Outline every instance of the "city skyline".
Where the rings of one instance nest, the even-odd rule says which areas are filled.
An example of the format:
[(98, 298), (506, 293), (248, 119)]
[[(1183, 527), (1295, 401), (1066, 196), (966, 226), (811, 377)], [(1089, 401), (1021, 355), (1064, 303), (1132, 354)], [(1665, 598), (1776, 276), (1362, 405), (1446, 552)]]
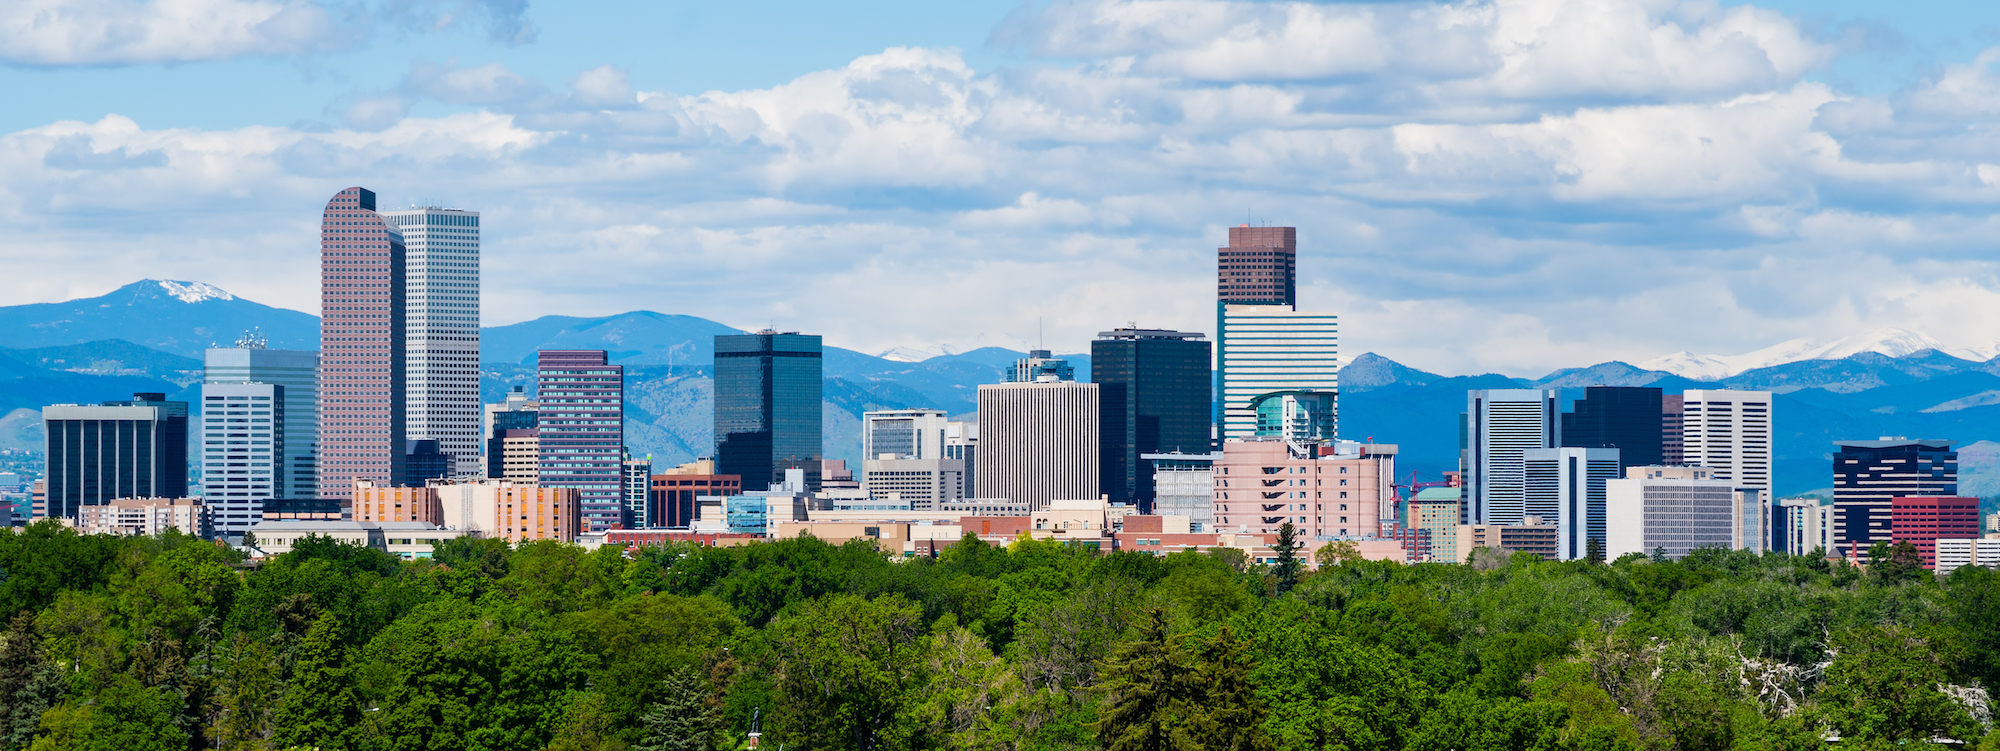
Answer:
[[(662, 308), (748, 327), (814, 331), (859, 350), (995, 345), (1029, 349), (1040, 317), (1050, 342), (1078, 342), (1118, 321), (1209, 333), (1206, 254), (1238, 223), (1299, 228), (1299, 297), (1346, 319), (1350, 352), (1379, 351), (1426, 370), (1532, 372), (1583, 361), (1640, 360), (1679, 350), (1738, 353), (1799, 337), (1835, 338), (1885, 324), (1927, 333), (1953, 346), (1986, 347), (2000, 337), (1978, 314), (2000, 298), (1982, 227), (1994, 195), (1975, 136), (1904, 143), (1898, 134), (1947, 125), (1983, 134), (1994, 119), (1983, 97), (1992, 60), (1969, 24), (1915, 11), (1885, 22), (1802, 4), (1678, 9), (1611, 1), (1546, 24), (1526, 17), (1534, 4), (1489, 7), (1440, 38), (1436, 4), (1302, 6), (1287, 16), (1253, 4), (1196, 2), (1209, 21), (1194, 26), (1149, 13), (1144, 3), (1103, 0), (1021, 10), (980, 3), (936, 19), (869, 25), (890, 7), (861, 7), (829, 37), (734, 70), (740, 51), (689, 68), (626, 28), (600, 36), (605, 12), (513, 8), (421, 23), (413, 17), (309, 28), (311, 40), (258, 38), (256, 29), (186, 29), (174, 50), (86, 34), (10, 47), (0, 73), (29, 103), (0, 121), (16, 201), (0, 251), (22, 279), (0, 302), (54, 301), (106, 291), (100, 267), (140, 267), (312, 312), (303, 209), (344, 184), (377, 186), (385, 207), (439, 203), (482, 211), (488, 323)], [(629, 25), (694, 39), (691, 48), (727, 49), (733, 10), (695, 21), (642, 12)], [(1269, 56), (1334, 32), (1368, 42)], [(876, 305), (782, 292), (804, 287), (853, 290)], [(1860, 44), (1832, 28), (1898, 35), (1904, 44)], [(804, 37), (805, 15), (764, 29), (775, 38)], [(143, 94), (219, 82), (176, 103)], [(1652, 41), (1576, 48), (1576, 37)], [(342, 70), (338, 77), (293, 73), (292, 65)], [(263, 102), (233, 94), (249, 88), (280, 90)], [(615, 264), (618, 279), (577, 273)]]

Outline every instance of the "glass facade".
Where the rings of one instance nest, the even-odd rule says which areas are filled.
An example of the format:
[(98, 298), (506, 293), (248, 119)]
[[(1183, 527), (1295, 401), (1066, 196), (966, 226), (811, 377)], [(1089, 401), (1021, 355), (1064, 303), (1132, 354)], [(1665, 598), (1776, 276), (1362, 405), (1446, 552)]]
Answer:
[(148, 497), (178, 498), (187, 496), (188, 404), (168, 401), (162, 393), (139, 393), (133, 400), (105, 402), (99, 406), (53, 405), (43, 409), (47, 458), (46, 515), (76, 519), (80, 506), (104, 504), (119, 498)]
[(1211, 348), (1202, 333), (1133, 329), (1118, 329), (1100, 333), (1092, 345), (1091, 381), (1100, 388), (1101, 490), (1115, 502), (1133, 502), (1150, 509), (1155, 497), (1154, 473), (1142, 454), (1172, 452), (1206, 454), (1211, 444)]
[(785, 468), (804, 469), (807, 490), (818, 491), (821, 482), (822, 436), (822, 346), (820, 336), (766, 331), (752, 334), (716, 336), (715, 344), (714, 433), (719, 474), (741, 476), (741, 488), (760, 491), (783, 478)]
[(1586, 389), (1585, 397), (1576, 401), (1570, 412), (1561, 415), (1563, 447), (1584, 448), (1617, 448), (1626, 466), (1656, 466), (1664, 463), (1664, 422), (1662, 389), (1653, 387), (1619, 387), (1593, 386)]
[(581, 508), (577, 532), (588, 533), (620, 528), (624, 516), (623, 495), (622, 366), (609, 365), (605, 350), (576, 350), (572, 351), (542, 351), (538, 353), (538, 403), (539, 476), (542, 487), (577, 489)]

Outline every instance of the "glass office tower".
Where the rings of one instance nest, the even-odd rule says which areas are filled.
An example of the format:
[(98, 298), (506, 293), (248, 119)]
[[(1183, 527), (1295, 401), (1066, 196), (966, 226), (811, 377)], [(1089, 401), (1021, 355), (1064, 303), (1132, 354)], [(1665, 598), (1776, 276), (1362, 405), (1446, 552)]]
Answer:
[(716, 336), (715, 343), (714, 433), (719, 474), (740, 476), (744, 490), (761, 490), (784, 477), (785, 468), (804, 469), (808, 491), (820, 489), (822, 449), (822, 346), (820, 336), (766, 330), (751, 334)]
[(163, 393), (137, 393), (131, 401), (108, 401), (98, 405), (53, 405), (43, 408), (47, 470), (45, 512), (49, 518), (76, 518), (82, 505), (102, 505), (119, 498), (178, 498), (187, 496), (188, 404), (166, 400)]
[(1572, 411), (1561, 416), (1563, 446), (1578, 448), (1618, 448), (1623, 466), (1656, 466), (1665, 462), (1664, 422), (1662, 389), (1655, 387), (1624, 387), (1592, 386), (1585, 389), (1585, 397), (1574, 402)]
[(1202, 333), (1123, 328), (1099, 333), (1092, 345), (1091, 381), (1100, 387), (1101, 489), (1113, 502), (1131, 502), (1150, 510), (1154, 497), (1153, 471), (1141, 454), (1176, 452), (1205, 454), (1210, 444), (1211, 386), (1211, 348)]

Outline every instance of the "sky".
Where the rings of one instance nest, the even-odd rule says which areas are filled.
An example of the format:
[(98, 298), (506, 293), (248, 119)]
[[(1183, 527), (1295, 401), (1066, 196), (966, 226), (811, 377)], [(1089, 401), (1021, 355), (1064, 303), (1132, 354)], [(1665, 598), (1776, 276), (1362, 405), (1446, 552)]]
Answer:
[(1298, 226), (1300, 309), (1339, 313), (1346, 355), (1371, 351), (1433, 372), (1534, 374), (1615, 359), (1636, 362), (1674, 351), (1738, 354), (1797, 337), (1832, 339), (1887, 325), (1921, 332), (1953, 347), (1992, 347), (2000, 332), (2000, 3), (1789, 1), (1765, 4), (1623, 0), (1290, 3), (1169, 0), (536, 3), (529, 0), (0, 0), (0, 305), (91, 297), (143, 277), (208, 282), (247, 299), (317, 314), (318, 212), (332, 194), (354, 184), (377, 191), (385, 208), (426, 202), (482, 211), (484, 323), (650, 310), (816, 334), (847, 349), (1085, 348), (1095, 332), (1126, 324), (1214, 332), (1214, 251), (1238, 223)]

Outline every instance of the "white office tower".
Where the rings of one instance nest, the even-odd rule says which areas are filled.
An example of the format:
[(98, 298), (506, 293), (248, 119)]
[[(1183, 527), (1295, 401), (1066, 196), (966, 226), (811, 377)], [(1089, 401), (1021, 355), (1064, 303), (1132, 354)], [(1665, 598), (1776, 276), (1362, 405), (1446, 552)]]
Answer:
[(1683, 392), (1683, 462), (1711, 469), (1716, 479), (1730, 480), (1742, 491), (1737, 510), (1737, 547), (1762, 552), (1768, 545), (1772, 487), (1772, 393), (1767, 391), (1689, 390)]
[(628, 454), (621, 466), (622, 487), (621, 500), (625, 513), (627, 529), (648, 529), (657, 525), (657, 521), (650, 518), (648, 502), (652, 469), (651, 456), (641, 459), (631, 459)]
[(888, 455), (896, 459), (945, 459), (944, 450), (948, 421), (943, 411), (928, 409), (865, 411), (862, 416), (863, 459), (876, 459)]
[(1217, 340), (1217, 363), (1221, 402), (1221, 433), (1224, 438), (1246, 438), (1258, 435), (1257, 400), (1264, 395), (1290, 391), (1335, 394), (1338, 389), (1338, 318), (1335, 314), (1294, 311), (1290, 305), (1224, 304), (1220, 321), (1221, 330)]
[(1650, 555), (1662, 549), (1667, 557), (1675, 560), (1701, 547), (1730, 548), (1736, 539), (1738, 493), (1732, 481), (1716, 478), (1712, 470), (1700, 467), (1675, 466), (1627, 467), (1625, 478), (1607, 481), (1607, 561), (1635, 552)]
[(436, 207), (381, 212), (385, 220), (400, 227), (405, 241), (406, 333), (406, 439), (437, 439), (440, 450), (453, 458), (452, 475), (471, 478), (483, 474), (480, 387), (480, 232), (478, 212)]
[(1795, 555), (1809, 555), (1816, 549), (1824, 552), (1835, 550), (1832, 535), (1832, 513), (1835, 507), (1822, 505), (1817, 497), (1782, 499), (1773, 505), (1769, 518), (1771, 533), (1770, 550)]
[(980, 385), (978, 394), (979, 456), (975, 498), (1006, 499), (1029, 504), (1032, 511), (1042, 511), (1054, 499), (1096, 499), (1100, 497), (1100, 394), (1097, 384), (1053, 381)]
[(287, 430), (285, 387), (271, 383), (204, 383), (201, 388), (201, 425), (199, 431), (204, 492), (213, 531), (223, 538), (240, 541), (243, 534), (261, 520), (266, 501), (283, 496)]
[[(282, 386), (285, 412), (282, 467), (276, 467), (271, 497), (290, 499), (311, 499), (317, 496), (317, 450), (319, 353), (315, 351), (266, 349), (264, 341), (253, 335), (246, 335), (233, 347), (208, 349), (204, 355), (204, 382), (209, 384), (258, 383)], [(202, 460), (206, 462), (206, 445)]]
[(969, 491), (976, 488), (977, 470), (977, 450), (979, 427), (977, 421), (969, 422), (946, 422), (943, 457), (960, 461), (963, 467), (963, 486)]
[(1526, 515), (1540, 518), (1558, 527), (1557, 555), (1560, 560), (1576, 560), (1588, 556), (1590, 539), (1602, 545), (1606, 542), (1606, 482), (1621, 477), (1620, 451), (1614, 448), (1565, 448), (1528, 449), (1523, 452), (1526, 480)]
[(1533, 389), (1469, 390), (1466, 423), (1465, 493), (1468, 504), (1467, 513), (1471, 524), (1520, 524), (1531, 514), (1527, 502), (1525, 451), (1560, 447), (1560, 391)]

